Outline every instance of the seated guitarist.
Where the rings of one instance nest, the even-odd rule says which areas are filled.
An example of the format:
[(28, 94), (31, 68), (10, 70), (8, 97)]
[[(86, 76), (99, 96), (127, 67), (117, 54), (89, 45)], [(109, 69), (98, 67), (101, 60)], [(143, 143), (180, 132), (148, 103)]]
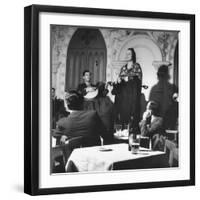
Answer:
[(113, 138), (113, 104), (109, 97), (107, 95), (108, 91), (106, 88), (105, 83), (101, 82), (99, 82), (95, 85), (91, 84), (91, 75), (90, 71), (86, 70), (83, 73), (83, 77), (84, 83), (78, 85), (77, 91), (80, 94), (84, 97), (83, 108), (83, 110), (95, 110), (100, 118), (103, 124), (106, 129), (105, 130), (106, 133), (104, 137), (104, 143), (107, 144), (111, 143)]
[[(95, 91), (96, 89), (95, 84), (94, 86), (91, 82), (91, 72), (89, 70), (85, 70), (83, 73), (83, 77), (82, 77), (84, 82), (78, 85), (77, 92), (83, 96), (84, 97), (87, 93)], [(94, 99), (92, 99), (90, 100), (84, 101), (83, 109), (86, 110), (95, 110), (95, 106)]]

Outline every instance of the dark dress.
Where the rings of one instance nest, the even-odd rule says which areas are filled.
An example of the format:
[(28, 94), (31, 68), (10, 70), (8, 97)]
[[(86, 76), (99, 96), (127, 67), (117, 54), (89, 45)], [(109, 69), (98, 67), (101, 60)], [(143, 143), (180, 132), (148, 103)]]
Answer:
[[(124, 124), (128, 124), (129, 121), (131, 116), (133, 116), (135, 125), (136, 124), (138, 124), (140, 120), (140, 105), (141, 89), (142, 73), (139, 63), (134, 63), (131, 69), (128, 69), (126, 65), (122, 67), (119, 75), (122, 79), (121, 83), (114, 84), (113, 87), (112, 94), (115, 95), (115, 121), (119, 120), (120, 123)], [(128, 77), (128, 81), (127, 82), (122, 78), (127, 77)]]

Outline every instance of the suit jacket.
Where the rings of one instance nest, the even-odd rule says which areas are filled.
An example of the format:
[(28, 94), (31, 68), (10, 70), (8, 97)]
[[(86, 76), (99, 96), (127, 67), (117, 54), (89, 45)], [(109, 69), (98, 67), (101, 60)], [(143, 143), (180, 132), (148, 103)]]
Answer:
[(166, 112), (170, 107), (173, 103), (173, 101), (172, 97), (175, 92), (177, 92), (177, 87), (175, 85), (163, 80), (160, 80), (157, 84), (152, 87), (150, 92), (149, 99), (151, 101), (156, 101), (159, 106), (159, 115), (163, 117), (165, 116)]
[(101, 135), (103, 136), (104, 135), (106, 130), (101, 121), (96, 111), (91, 111), (93, 110), (89, 111), (75, 111), (70, 114), (67, 118), (63, 118), (58, 121), (57, 124), (58, 128), (67, 136), (70, 138), (78, 137), (81, 136), (92, 137), (96, 137)]

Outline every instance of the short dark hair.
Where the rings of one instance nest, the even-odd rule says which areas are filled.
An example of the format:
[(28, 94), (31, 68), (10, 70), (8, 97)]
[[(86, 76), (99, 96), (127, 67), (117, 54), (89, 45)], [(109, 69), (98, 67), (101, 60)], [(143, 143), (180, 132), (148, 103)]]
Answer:
[(74, 90), (72, 90), (68, 92), (65, 98), (65, 100), (69, 109), (72, 110), (81, 110), (82, 108), (83, 101), (83, 97), (76, 91)]
[(128, 48), (128, 50), (130, 50), (132, 54), (132, 60), (135, 64), (136, 60), (136, 54), (134, 48)]
[(149, 104), (149, 108), (152, 112), (152, 114), (157, 116), (159, 112), (159, 104), (157, 102), (153, 101), (149, 101), (148, 104)]
[(52, 89), (55, 93), (55, 88), (53, 87), (52, 88)]
[(82, 74), (84, 77), (85, 73), (89, 73), (87, 72), (92, 73), (88, 70), (84, 70)]
[(169, 79), (170, 75), (169, 77), (169, 70), (167, 65), (161, 65), (158, 70), (157, 73), (158, 79)]

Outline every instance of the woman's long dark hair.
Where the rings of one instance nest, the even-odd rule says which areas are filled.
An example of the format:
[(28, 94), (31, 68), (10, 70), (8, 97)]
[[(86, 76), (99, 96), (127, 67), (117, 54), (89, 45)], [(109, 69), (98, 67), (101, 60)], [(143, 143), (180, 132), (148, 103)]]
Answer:
[(128, 50), (130, 50), (132, 54), (132, 60), (135, 64), (136, 60), (136, 54), (134, 50), (134, 48), (128, 48)]

